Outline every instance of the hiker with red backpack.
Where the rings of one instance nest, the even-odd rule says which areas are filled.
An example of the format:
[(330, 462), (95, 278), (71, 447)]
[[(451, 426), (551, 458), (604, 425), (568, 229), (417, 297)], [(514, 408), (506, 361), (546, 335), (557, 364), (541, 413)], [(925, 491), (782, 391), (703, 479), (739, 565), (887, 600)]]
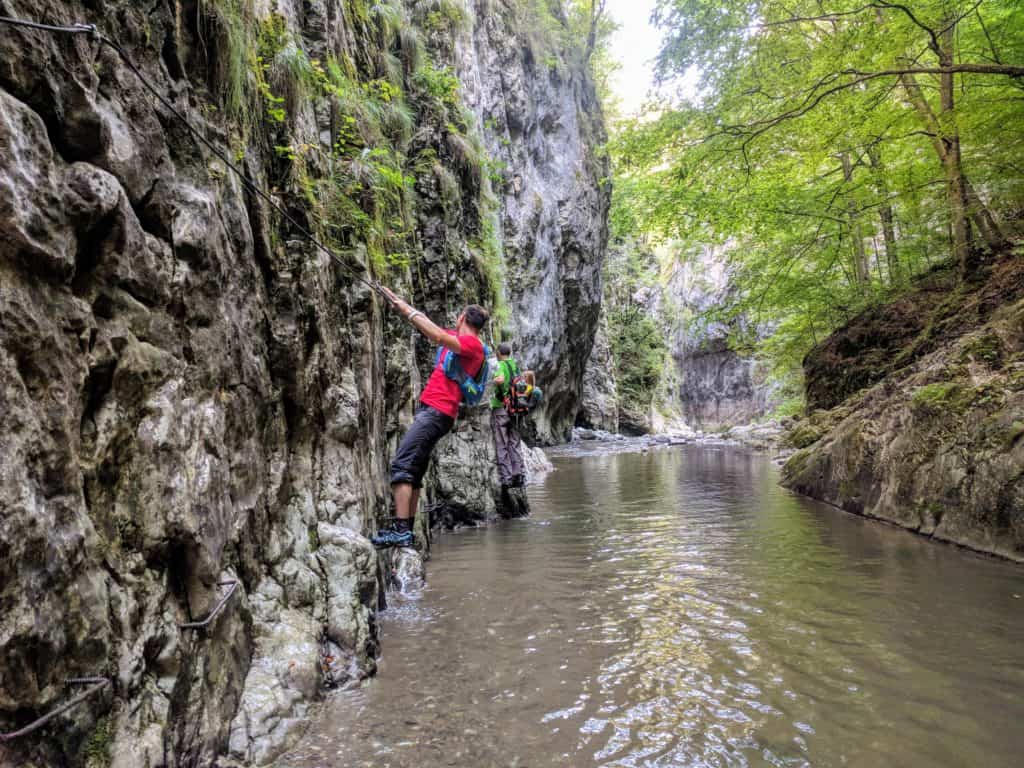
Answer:
[(494, 381), (494, 394), (491, 401), (491, 424), (495, 444), (500, 482), (504, 488), (522, 487), (526, 481), (519, 430), (519, 420), (541, 400), (541, 390), (536, 387), (532, 371), (521, 371), (513, 356), (511, 343), (505, 342), (498, 345), (498, 365)]
[(481, 401), (488, 382), (490, 350), (479, 337), (488, 320), (488, 312), (478, 305), (469, 305), (462, 311), (454, 330), (443, 329), (386, 288), (381, 288), (393, 307), (418, 331), (438, 346), (433, 370), (420, 398), (420, 404), (413, 423), (402, 439), (391, 464), (391, 485), (396, 507), (396, 519), (392, 525), (382, 530), (370, 540), (378, 547), (408, 547), (414, 545), (413, 524), (424, 477), (437, 442), (453, 428), (461, 402), (474, 406)]

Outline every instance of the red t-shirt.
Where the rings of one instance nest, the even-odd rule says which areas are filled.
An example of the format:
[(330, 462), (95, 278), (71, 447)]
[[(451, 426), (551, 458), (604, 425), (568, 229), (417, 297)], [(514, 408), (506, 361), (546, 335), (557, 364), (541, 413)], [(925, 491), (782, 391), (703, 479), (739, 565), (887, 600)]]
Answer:
[[(421, 395), (420, 402), (437, 410), (453, 418), (457, 418), (462, 396), (460, 385), (445, 375), (442, 365), (439, 363), (434, 369)], [(477, 337), (470, 335), (461, 335), (457, 337), (462, 351), (459, 355), (463, 370), (472, 377), (477, 376), (484, 361), (483, 345)], [(455, 354), (449, 350), (446, 354)], [(448, 331), (454, 335), (455, 331)]]

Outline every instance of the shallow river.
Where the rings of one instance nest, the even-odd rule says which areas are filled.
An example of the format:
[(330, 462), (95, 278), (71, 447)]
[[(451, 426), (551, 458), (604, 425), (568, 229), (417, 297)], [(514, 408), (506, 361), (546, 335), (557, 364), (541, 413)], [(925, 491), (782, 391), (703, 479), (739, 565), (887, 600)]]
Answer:
[(557, 471), (531, 490), (532, 517), (436, 538), (425, 591), (407, 598), (395, 597), (381, 619), (384, 649), (377, 678), (329, 699), (300, 747), (278, 763), (283, 768), (337, 767), (528, 766), (1024, 766), (1024, 568), (960, 551), (796, 497), (777, 486), (777, 469), (765, 458), (738, 450), (696, 447), (556, 459)]

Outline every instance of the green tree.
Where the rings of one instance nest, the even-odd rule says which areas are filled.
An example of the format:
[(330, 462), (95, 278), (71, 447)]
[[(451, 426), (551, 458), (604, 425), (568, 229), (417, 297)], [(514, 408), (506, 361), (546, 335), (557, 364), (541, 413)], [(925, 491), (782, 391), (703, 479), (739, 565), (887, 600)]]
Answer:
[(784, 4), (760, 0), (662, 0), (654, 17), (667, 35), (657, 64), (664, 91), (686, 73), (699, 73), (698, 92), (674, 94), (618, 130), (612, 148), (616, 166), (616, 221), (667, 238), (696, 243), (731, 243), (738, 286), (737, 302), (720, 313), (753, 315), (754, 324), (770, 323), (777, 329), (771, 352), (793, 362), (817, 339), (858, 310), (902, 287), (916, 274), (951, 255), (965, 278), (971, 278), (988, 255), (1002, 251), (1011, 223), (1024, 205), (1020, 156), (1024, 140), (1024, 18), (1014, 0), (910, 0), (906, 3), (800, 0)]

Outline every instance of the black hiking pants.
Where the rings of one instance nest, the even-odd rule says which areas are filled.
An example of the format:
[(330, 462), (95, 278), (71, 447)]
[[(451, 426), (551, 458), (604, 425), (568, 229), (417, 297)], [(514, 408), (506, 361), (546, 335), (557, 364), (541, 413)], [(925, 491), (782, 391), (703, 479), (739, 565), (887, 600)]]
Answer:
[(509, 485), (514, 477), (524, 475), (524, 466), (521, 448), (521, 439), (512, 417), (507, 412), (504, 408), (491, 409), (491, 424), (497, 455), (497, 464), (500, 480), (503, 485)]
[(453, 428), (454, 419), (429, 406), (421, 405), (410, 428), (403, 437), (391, 464), (391, 484), (408, 483), (417, 489), (422, 487), (422, 480), (428, 468), (432, 452), (439, 440)]

